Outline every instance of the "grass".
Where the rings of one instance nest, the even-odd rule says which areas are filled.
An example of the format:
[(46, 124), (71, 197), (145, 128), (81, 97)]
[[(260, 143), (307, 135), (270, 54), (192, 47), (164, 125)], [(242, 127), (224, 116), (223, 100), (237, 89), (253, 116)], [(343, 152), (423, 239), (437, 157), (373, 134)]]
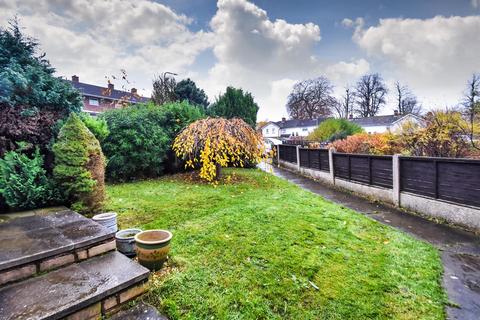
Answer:
[(290, 183), (258, 170), (230, 169), (225, 172), (233, 176), (236, 183), (221, 183), (218, 187), (187, 180), (185, 175), (168, 176), (161, 179), (108, 186), (109, 202), (108, 209), (119, 212), (120, 227), (162, 228), (171, 230), (174, 234), (170, 261), (163, 271), (152, 276), (149, 292), (145, 298), (172, 319), (413, 319), (444, 319), (445, 295), (440, 284), (442, 269), (438, 251), (430, 245), (301, 189)]

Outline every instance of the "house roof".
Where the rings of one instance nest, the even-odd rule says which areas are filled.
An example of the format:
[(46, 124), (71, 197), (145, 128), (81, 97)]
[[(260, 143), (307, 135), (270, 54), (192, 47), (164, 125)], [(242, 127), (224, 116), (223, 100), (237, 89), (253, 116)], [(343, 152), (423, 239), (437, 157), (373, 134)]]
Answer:
[(71, 83), (73, 87), (79, 90), (82, 95), (87, 96), (106, 99), (115, 100), (127, 99), (131, 102), (136, 103), (144, 103), (149, 101), (150, 99), (125, 91), (115, 89), (109, 90), (105, 87), (98, 86), (76, 81), (66, 80)]
[(282, 121), (272, 122), (278, 126), (282, 129), (288, 128), (305, 127), (310, 127), (317, 126), (322, 122), (328, 118), (326, 117), (320, 117), (316, 119), (301, 120), (295, 119)]
[(417, 116), (410, 114), (406, 114), (408, 115), (388, 115), (376, 116), (360, 118), (356, 118), (349, 120), (352, 122), (361, 126), (389, 126), (400, 120), (405, 117), (410, 116), (416, 117)]

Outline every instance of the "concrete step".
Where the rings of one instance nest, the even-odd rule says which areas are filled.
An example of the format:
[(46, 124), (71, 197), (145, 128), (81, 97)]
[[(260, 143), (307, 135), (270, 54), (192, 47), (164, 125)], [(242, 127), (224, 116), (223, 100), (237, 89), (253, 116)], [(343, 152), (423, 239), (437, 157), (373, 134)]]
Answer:
[(4, 320), (41, 319), (96, 319), (117, 309), (119, 305), (134, 298), (143, 293), (145, 280), (146, 282), (150, 271), (121, 254), (115, 251), (82, 262), (73, 264), (46, 274), (8, 285), (0, 289), (0, 319)]
[(152, 306), (142, 302), (140, 302), (135, 306), (127, 310), (121, 311), (114, 315), (110, 320), (133, 320), (131, 319), (140, 320), (168, 320), (168, 318), (162, 315)]
[(70, 210), (63, 210), (42, 215), (28, 216), (9, 220), (0, 224), (0, 286), (5, 284), (32, 276), (39, 272), (45, 272), (74, 262), (78, 262), (86, 259), (115, 249), (114, 233), (90, 219)]

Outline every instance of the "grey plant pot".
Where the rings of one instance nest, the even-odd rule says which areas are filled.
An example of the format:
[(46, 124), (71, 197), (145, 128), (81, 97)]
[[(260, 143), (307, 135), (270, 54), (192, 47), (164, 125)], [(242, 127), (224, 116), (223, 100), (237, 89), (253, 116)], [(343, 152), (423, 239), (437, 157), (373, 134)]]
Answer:
[(119, 231), (115, 234), (116, 244), (117, 250), (125, 255), (129, 257), (133, 257), (136, 255), (135, 246), (135, 235), (143, 231), (140, 229), (125, 229)]
[(117, 232), (118, 231), (117, 224), (117, 213), (113, 212), (106, 212), (108, 213), (104, 213), (98, 214), (92, 217), (93, 220), (98, 223), (102, 225), (108, 229), (113, 233)]

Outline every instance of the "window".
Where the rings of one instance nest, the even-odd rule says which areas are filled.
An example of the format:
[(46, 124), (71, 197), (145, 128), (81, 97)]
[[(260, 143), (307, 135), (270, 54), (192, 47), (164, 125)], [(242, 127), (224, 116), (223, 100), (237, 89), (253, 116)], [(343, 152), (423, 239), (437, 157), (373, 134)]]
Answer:
[(275, 133), (275, 128), (272, 128), (272, 133)]
[(99, 106), (99, 102), (98, 99), (94, 99), (90, 98), (89, 101), (89, 105), (95, 106)]
[(304, 131), (304, 132), (309, 130), (307, 129), (309, 128), (303, 128), (302, 131)]
[(266, 131), (267, 135), (269, 133), (269, 129), (267, 127)]

